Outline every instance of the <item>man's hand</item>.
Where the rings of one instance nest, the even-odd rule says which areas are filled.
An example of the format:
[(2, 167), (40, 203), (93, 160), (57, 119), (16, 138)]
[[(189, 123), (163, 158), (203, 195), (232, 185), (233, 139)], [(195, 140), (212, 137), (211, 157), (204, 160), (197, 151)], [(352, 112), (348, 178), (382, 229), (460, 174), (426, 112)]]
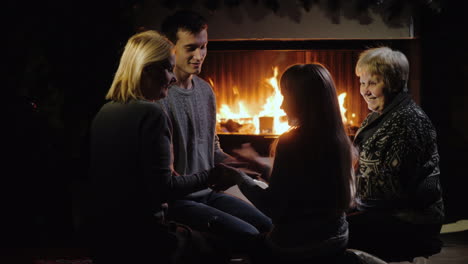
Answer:
[(239, 170), (235, 168), (228, 165), (222, 164), (224, 163), (220, 163), (215, 166), (215, 168), (211, 171), (210, 176), (208, 181), (209, 187), (216, 191), (223, 191), (237, 184), (237, 183), (242, 177)]

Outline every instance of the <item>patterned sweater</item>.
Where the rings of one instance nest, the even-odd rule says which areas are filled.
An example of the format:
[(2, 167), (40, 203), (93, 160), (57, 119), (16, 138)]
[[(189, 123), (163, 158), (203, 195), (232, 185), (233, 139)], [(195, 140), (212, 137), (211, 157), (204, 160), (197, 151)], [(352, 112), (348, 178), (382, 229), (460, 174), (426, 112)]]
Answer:
[(410, 97), (407, 93), (399, 93), (381, 114), (375, 113), (370, 113), (361, 126), (356, 135), (354, 142), (359, 150), (359, 166), (357, 170), (357, 191), (356, 200), (359, 210), (379, 210), (383, 212), (388, 212), (392, 215), (402, 220), (413, 223), (420, 224), (442, 223), (444, 216), (442, 193), (439, 180), (439, 155), (437, 150), (436, 133), (432, 123), (423, 111)]

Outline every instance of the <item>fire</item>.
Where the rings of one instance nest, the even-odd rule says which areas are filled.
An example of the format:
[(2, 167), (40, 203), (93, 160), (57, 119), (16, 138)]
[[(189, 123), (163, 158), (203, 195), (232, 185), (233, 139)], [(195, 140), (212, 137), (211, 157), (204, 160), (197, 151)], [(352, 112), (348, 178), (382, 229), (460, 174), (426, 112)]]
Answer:
[[(252, 114), (249, 110), (244, 101), (239, 101), (237, 104), (237, 111), (233, 111), (227, 104), (221, 104), (219, 111), (217, 114), (218, 124), (220, 124), (229, 120), (234, 121), (237, 125), (238, 131), (240, 133), (255, 134), (274, 134), (279, 135), (290, 129), (285, 112), (280, 107), (282, 103), (283, 99), (278, 82), (278, 67), (273, 67), (273, 76), (264, 80), (273, 90), (272, 95), (266, 99), (266, 101), (262, 107), (260, 112), (256, 114)], [(338, 97), (343, 123), (347, 124), (348, 122), (346, 115), (347, 110), (344, 106), (345, 99), (347, 94), (345, 92), (338, 95)], [(208, 79), (212, 86), (214, 86), (213, 80)], [(234, 92), (238, 92), (237, 87), (233, 87)], [(263, 120), (263, 125), (261, 128), (261, 124), (260, 120)]]
[(281, 134), (287, 131), (290, 127), (287, 121), (286, 114), (280, 107), (283, 101), (283, 97), (280, 91), (277, 78), (278, 74), (278, 67), (273, 67), (274, 76), (266, 80), (274, 90), (273, 94), (269, 97), (264, 105), (263, 104), (262, 110), (257, 117), (273, 117), (273, 125), (272, 132), (275, 134)]
[(344, 106), (345, 99), (347, 94), (346, 92), (339, 94), (338, 97), (339, 104), (341, 113), (342, 121), (346, 124), (348, 120), (347, 119), (345, 113), (346, 115), (347, 110)]
[(246, 107), (245, 106), (243, 101), (239, 101), (238, 104), (238, 113), (236, 113), (232, 112), (230, 108), (225, 104), (222, 105), (219, 111), (221, 112), (217, 115), (221, 116), (221, 118), (225, 117), (228, 119), (237, 119), (248, 118), (251, 116), (250, 115)]
[[(282, 134), (290, 128), (287, 121), (286, 114), (280, 107), (284, 97), (281, 95), (278, 83), (278, 67), (273, 67), (273, 76), (265, 80), (273, 90), (272, 95), (266, 99), (265, 103), (261, 108), (262, 110), (256, 114), (251, 114), (243, 101), (239, 101), (237, 107), (237, 111), (233, 111), (230, 106), (222, 103), (217, 115), (218, 119), (218, 123), (229, 120), (232, 120), (245, 127), (243, 132), (249, 132), (255, 134), (262, 134), (266, 133), (277, 134)], [(265, 122), (266, 126), (261, 129), (260, 119), (271, 122)], [(211, 78), (209, 82), (213, 85)], [(234, 87), (235, 91), (237, 91), (236, 87)], [(244, 131), (249, 130), (251, 131)]]

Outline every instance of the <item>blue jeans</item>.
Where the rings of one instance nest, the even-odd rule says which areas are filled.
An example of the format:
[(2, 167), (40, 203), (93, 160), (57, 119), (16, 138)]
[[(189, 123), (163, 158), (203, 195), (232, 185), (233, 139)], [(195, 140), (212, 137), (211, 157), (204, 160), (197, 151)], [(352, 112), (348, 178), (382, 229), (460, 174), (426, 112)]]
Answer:
[(228, 194), (211, 191), (203, 195), (183, 200), (176, 200), (169, 203), (168, 216), (169, 219), (189, 226), (195, 230), (211, 233), (221, 238), (232, 246), (236, 250), (247, 250), (258, 234), (270, 231), (272, 227), (271, 219), (253, 206), (237, 197)]

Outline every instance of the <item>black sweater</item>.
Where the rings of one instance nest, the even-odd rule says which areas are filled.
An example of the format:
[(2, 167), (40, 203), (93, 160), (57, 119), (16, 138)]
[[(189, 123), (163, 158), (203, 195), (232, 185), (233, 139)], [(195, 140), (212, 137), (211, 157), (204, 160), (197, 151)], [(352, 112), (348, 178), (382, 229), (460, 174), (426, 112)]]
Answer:
[(140, 100), (133, 100), (127, 103), (110, 102), (104, 105), (95, 117), (91, 127), (90, 150), (90, 169), (92, 193), (93, 216), (96, 220), (107, 222), (107, 220), (121, 224), (140, 224), (147, 221), (154, 221), (154, 216), (161, 208), (161, 204), (170, 200), (207, 187), (207, 182), (209, 171), (204, 171), (188, 176), (174, 176), (172, 167), (173, 159), (171, 139), (171, 123), (165, 112), (158, 104)]

